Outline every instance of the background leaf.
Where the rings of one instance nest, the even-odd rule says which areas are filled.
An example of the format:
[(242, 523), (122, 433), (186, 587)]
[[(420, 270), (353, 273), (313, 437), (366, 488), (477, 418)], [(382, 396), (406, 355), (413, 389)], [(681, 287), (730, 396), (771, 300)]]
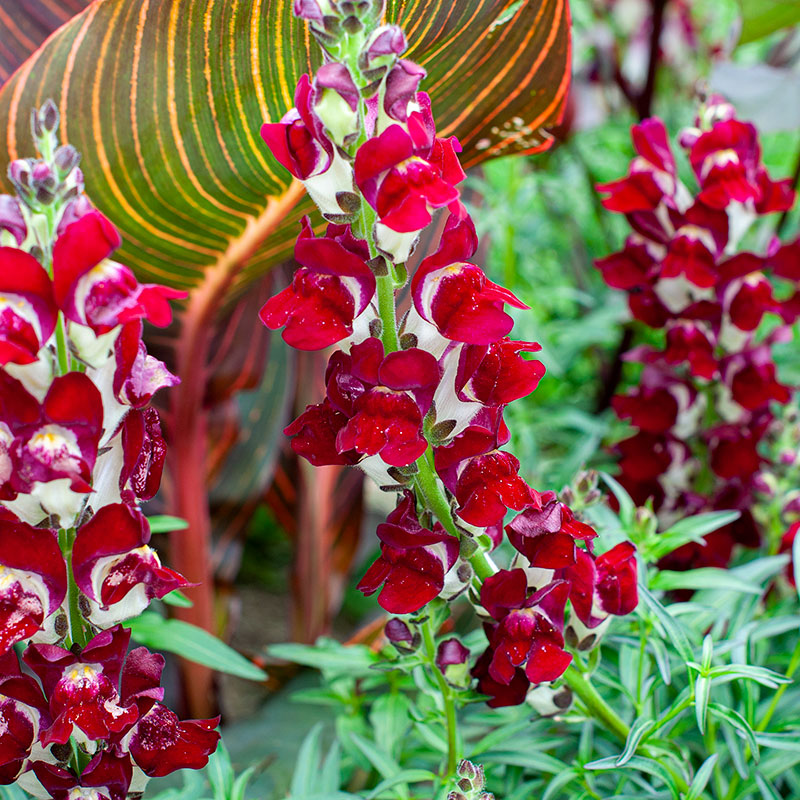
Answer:
[(740, 0), (742, 9), (742, 31), (739, 43), (742, 44), (762, 38), (782, 28), (791, 26), (800, 22), (800, 0)]
[(247, 679), (257, 681), (266, 680), (266, 674), (240, 654), (208, 632), (180, 620), (163, 618), (154, 612), (145, 612), (125, 625), (131, 629), (133, 639), (150, 648), (178, 654), (187, 659), (215, 670)]
[(0, 50), (0, 85), (38, 48), (50, 34), (87, 6), (91, 0), (59, 0), (55, 2), (44, 0), (0, 0), (0, 22), (3, 32)]
[[(206, 267), (240, 257), (268, 232), (270, 240), (249, 259), (238, 285), (247, 282), (289, 251), (296, 230), (292, 219), (275, 232), (263, 222), (289, 185), (289, 177), (268, 152), (258, 133), (263, 120), (278, 120), (291, 105), (296, 79), (319, 61), (318, 49), (301, 22), (293, 19), (290, 0), (123, 0), (92, 3), (38, 50), (0, 91), (0, 153), (12, 159), (30, 152), (28, 110), (50, 96), (59, 104), (65, 121), (61, 133), (83, 153), (83, 167), (94, 202), (121, 228), (125, 242), (119, 258), (138, 270), (141, 277), (191, 288), (202, 281)], [(431, 94), (440, 132), (461, 137), (466, 166), (502, 153), (533, 152), (548, 146), (547, 128), (560, 118), (569, 82), (569, 13), (567, 0), (465, 0), (460, 3), (389, 0), (386, 18), (404, 25), (412, 45), (408, 55), (430, 70), (425, 89)], [(296, 211), (308, 211), (307, 200)]]

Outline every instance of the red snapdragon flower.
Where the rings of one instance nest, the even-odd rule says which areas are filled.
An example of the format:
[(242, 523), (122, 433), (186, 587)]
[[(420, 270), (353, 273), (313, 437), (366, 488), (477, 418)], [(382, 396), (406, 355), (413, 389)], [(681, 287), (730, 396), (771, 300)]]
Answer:
[(456, 138), (442, 139), (436, 137), (429, 97), (424, 93), (417, 93), (417, 101), (421, 110), (410, 113), (404, 125), (392, 124), (377, 136), (364, 142), (357, 151), (354, 164), (355, 181), (368, 203), (377, 211), (380, 222), (391, 230), (400, 233), (411, 233), (423, 230), (431, 221), (431, 210), (451, 205), (458, 200), (459, 192), (455, 186), (466, 178), (456, 155), (461, 149)]
[(58, 310), (53, 297), (51, 282), (45, 270), (33, 256), (21, 250), (11, 247), (0, 247), (0, 364), (29, 364), (36, 361), (40, 349), (52, 334), (55, 328)]
[(368, 264), (369, 250), (366, 242), (355, 238), (347, 225), (329, 225), (324, 237), (315, 238), (309, 220), (306, 216), (302, 223), (302, 230), (295, 246), (295, 258), (301, 266), (294, 274), (291, 286), (269, 300), (260, 311), (260, 318), (268, 328), (275, 329), (284, 326), (283, 337), (288, 344), (302, 350), (318, 350), (332, 345), (353, 333), (353, 322), (367, 308), (375, 293), (375, 277)]
[(447, 534), (438, 522), (430, 529), (423, 528), (417, 516), (414, 497), (411, 492), (405, 492), (398, 505), (377, 529), (377, 534), (381, 544), (381, 555), (371, 566), (358, 585), (359, 590), (368, 595), (382, 588), (377, 601), (386, 611), (396, 614), (413, 613), (435, 598), (443, 589), (445, 576), (457, 559), (459, 544), (456, 538)]
[(53, 723), (41, 735), (41, 744), (66, 743), (77, 727), (89, 740), (107, 739), (111, 733), (121, 731), (133, 724), (139, 716), (135, 704), (124, 702), (119, 693), (119, 680), (131, 632), (118, 627), (102, 631), (77, 653), (54, 645), (30, 644), (22, 658), (41, 681), (48, 699)]
[(29, 638), (42, 629), (46, 618), (56, 612), (64, 600), (67, 590), (67, 575), (66, 568), (55, 531), (43, 528), (35, 528), (22, 522), (1, 519), (0, 524), (0, 655), (6, 652), (17, 642)]
[(149, 546), (150, 530), (146, 518), (136, 509), (124, 504), (112, 504), (101, 507), (91, 519), (79, 528), (73, 547), (72, 562), (76, 582), (91, 604), (90, 620), (97, 626), (107, 627), (140, 614), (154, 598), (161, 598), (173, 590), (191, 585), (182, 575), (162, 565), (155, 551)]
[(119, 234), (109, 220), (98, 211), (94, 210), (85, 214), (64, 229), (57, 238), (53, 250), (53, 287), (56, 301), (68, 320), (88, 326), (97, 334), (105, 333), (120, 324), (140, 319), (147, 319), (156, 326), (166, 327), (173, 317), (168, 300), (186, 297), (188, 293), (153, 284), (139, 284), (129, 268), (110, 260), (110, 256), (121, 245)]
[(531, 567), (543, 569), (560, 569), (574, 564), (578, 553), (576, 541), (589, 541), (597, 535), (593, 528), (577, 520), (568, 506), (558, 501), (554, 492), (548, 492), (542, 495), (539, 507), (528, 508), (516, 517), (505, 527), (509, 540), (516, 550), (526, 557)]
[(526, 575), (523, 569), (501, 570), (485, 580), (481, 589), (481, 604), (497, 623), (487, 631), (492, 658), (487, 672), (494, 681), (508, 685), (514, 680), (517, 668), (524, 666), (526, 676), (531, 683), (550, 682), (561, 676), (572, 661), (572, 656), (564, 650), (563, 627), (565, 605), (569, 595), (570, 585), (566, 581), (556, 580), (529, 595)]

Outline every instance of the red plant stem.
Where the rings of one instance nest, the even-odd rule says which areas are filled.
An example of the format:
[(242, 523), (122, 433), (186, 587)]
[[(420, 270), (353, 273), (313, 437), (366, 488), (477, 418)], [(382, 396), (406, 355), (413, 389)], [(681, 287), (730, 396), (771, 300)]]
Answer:
[[(214, 628), (214, 596), (211, 563), (211, 524), (207, 496), (207, 420), (204, 405), (213, 322), (232, 283), (245, 262), (281, 223), (304, 194), (303, 185), (295, 180), (279, 198), (271, 198), (262, 215), (249, 221), (242, 235), (233, 242), (215, 265), (207, 270), (201, 284), (192, 290), (182, 318), (182, 328), (176, 347), (177, 371), (182, 383), (172, 392), (170, 457), (173, 480), (172, 512), (189, 523), (189, 529), (172, 534), (170, 542), (171, 565), (199, 586), (187, 591), (194, 604), (191, 608), (175, 610), (179, 618), (213, 632)], [(205, 667), (184, 660), (181, 665), (188, 711), (194, 717), (205, 717), (214, 713), (216, 704), (213, 695), (213, 672)]]
[(660, 40), (663, 27), (665, 10), (668, 0), (651, 0), (653, 8), (648, 67), (645, 83), (637, 98), (636, 110), (640, 120), (650, 116), (654, 97), (656, 77), (660, 53)]

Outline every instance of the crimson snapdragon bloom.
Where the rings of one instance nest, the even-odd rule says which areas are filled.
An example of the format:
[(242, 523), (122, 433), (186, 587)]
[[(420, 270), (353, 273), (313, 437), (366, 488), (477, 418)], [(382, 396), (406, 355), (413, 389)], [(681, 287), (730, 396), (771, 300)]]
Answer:
[[(142, 790), (147, 776), (203, 766), (218, 742), (217, 719), (181, 722), (164, 705), (159, 683), (163, 659), (142, 649), (127, 653), (131, 633), (117, 624), (141, 613), (153, 599), (190, 584), (163, 564), (149, 544), (150, 529), (138, 505), (158, 492), (166, 452), (157, 411), (149, 405), (155, 392), (178, 382), (162, 363), (148, 353), (142, 339), (144, 321), (163, 327), (172, 321), (169, 301), (186, 295), (167, 287), (139, 283), (130, 269), (112, 259), (121, 242), (117, 230), (85, 197), (75, 149), (57, 142), (58, 113), (51, 102), (34, 115), (33, 131), (40, 151), (53, 156), (14, 162), (8, 172), (19, 198), (0, 197), (0, 202), (0, 395), (0, 717), (0, 784), (16, 783), (34, 796), (56, 799), (122, 800)], [(13, 646), (25, 645), (20, 656), (32, 675), (22, 672)], [(70, 755), (79, 750), (90, 758), (85, 766)]]
[[(529, 308), (518, 296), (491, 281), (476, 260), (479, 239), (458, 189), (464, 178), (457, 139), (437, 137), (429, 96), (418, 90), (425, 71), (403, 57), (407, 41), (399, 27), (380, 24), (383, 2), (337, 3), (327, 0), (295, 0), (295, 15), (306, 20), (326, 55), (313, 80), (305, 75), (298, 84), (293, 108), (277, 123), (265, 123), (261, 134), (274, 157), (303, 183), (329, 224), (324, 234), (316, 236), (304, 219), (295, 250), (297, 267), (290, 285), (264, 304), (260, 319), (298, 350), (313, 350), (336, 345), (327, 362), (324, 394), (285, 428), (293, 450), (314, 465), (359, 466), (385, 491), (399, 493), (397, 506), (377, 528), (376, 557), (357, 586), (392, 614), (425, 614), (424, 607), (437, 598), (478, 597), (493, 621), (486, 628), (489, 645), (472, 672), (493, 706), (522, 702), (532, 683), (558, 679), (571, 661), (563, 638), (573, 580), (583, 582), (574, 602), (581, 610), (585, 591), (600, 596), (604, 613), (627, 613), (636, 598), (635, 567), (612, 556), (596, 559), (590, 548), (596, 533), (550, 493), (540, 494), (521, 476), (519, 460), (506, 448), (511, 436), (503, 418), (506, 405), (534, 391), (545, 373), (543, 363), (530, 356), (541, 349), (537, 343), (509, 338), (515, 321), (510, 311)], [(678, 191), (677, 170), (664, 135), (659, 143), (641, 137), (641, 190), (624, 204), (636, 208), (646, 194), (644, 226), (655, 227), (661, 194)], [(455, 638), (440, 647), (437, 669), (460, 687), (467, 681), (469, 651)], [(497, 571), (485, 552), (501, 545), (508, 512), (520, 512), (505, 528), (516, 549), (515, 569)], [(413, 651), (422, 639), (411, 621), (391, 620), (386, 634), (402, 653)], [(435, 215), (439, 215), (441, 238), (421, 259), (409, 258)], [(647, 258), (639, 268), (616, 267), (627, 286), (649, 279)], [(687, 227), (682, 248), (695, 248), (692, 231)], [(681, 215), (685, 210), (676, 199), (671, 210)], [(615, 586), (625, 601), (613, 601)]]
[[(733, 508), (742, 512), (741, 520), (711, 535), (705, 548), (690, 543), (664, 562), (673, 568), (726, 563), (735, 544), (758, 544), (759, 534), (750, 514), (761, 470), (768, 467), (760, 447), (771, 429), (775, 404), (787, 405), (794, 390), (779, 379), (773, 357), (773, 346), (791, 336), (787, 325), (797, 320), (800, 274), (795, 264), (799, 243), (771, 241), (764, 255), (740, 249), (743, 232), (761, 215), (789, 210), (796, 199), (789, 180), (773, 181), (762, 164), (757, 131), (753, 125), (737, 119), (733, 106), (713, 96), (699, 113), (695, 126), (679, 137), (699, 186), (694, 194), (676, 178), (675, 159), (662, 121), (650, 119), (632, 128), (637, 156), (627, 177), (598, 187), (607, 209), (624, 214), (634, 231), (622, 250), (596, 263), (609, 285), (627, 292), (632, 316), (652, 328), (664, 330), (663, 346), (636, 347), (625, 358), (647, 364), (639, 387), (612, 400), (618, 416), (629, 419), (636, 432), (617, 445), (621, 472), (619, 479), (638, 505), (652, 498), (661, 517), (668, 522), (679, 511)], [(769, 317), (776, 321), (769, 333), (762, 332), (762, 323)], [(710, 466), (712, 481), (710, 489), (703, 464)], [(695, 486), (702, 478), (702, 493)]]

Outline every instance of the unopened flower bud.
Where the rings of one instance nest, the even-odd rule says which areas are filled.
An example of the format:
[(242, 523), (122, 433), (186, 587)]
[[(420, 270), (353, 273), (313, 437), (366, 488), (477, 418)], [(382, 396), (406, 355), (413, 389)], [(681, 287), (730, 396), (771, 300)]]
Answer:
[(293, 12), (296, 17), (316, 22), (322, 22), (325, 16), (336, 14), (336, 5), (328, 0), (295, 0)]
[(396, 617), (392, 617), (386, 624), (384, 631), (388, 640), (402, 653), (412, 653), (420, 646), (420, 638), (418, 633), (413, 633), (406, 623)]
[(14, 197), (10, 195), (0, 195), (0, 244), (11, 244), (4, 241), (4, 232), (7, 232), (9, 239), (13, 238), (17, 246), (21, 246), (27, 235), (27, 226), (18, 200)]
[(783, 506), (783, 514), (790, 515), (800, 514), (800, 494), (796, 493), (790, 493), (788, 497), (792, 498)]
[(586, 494), (598, 487), (598, 475), (596, 471), (592, 470), (584, 470), (579, 472), (575, 481), (576, 490), (582, 494)]
[(30, 180), (31, 166), (28, 160), (22, 159), (18, 159), (10, 163), (7, 172), (9, 179), (20, 192), (23, 193), (30, 188)]
[(437, 649), (436, 664), (449, 684), (461, 688), (466, 688), (470, 683), (469, 660), (469, 651), (456, 637), (442, 641)]
[(358, 114), (359, 92), (348, 69), (344, 64), (332, 62), (324, 65), (318, 70), (314, 83), (316, 98), (314, 105), (314, 111), (336, 144), (343, 146), (347, 138), (358, 132), (359, 125)]
[(38, 118), (45, 133), (52, 133), (56, 131), (59, 125), (60, 117), (58, 109), (55, 103), (52, 99), (48, 99), (41, 108), (38, 113)]
[(54, 155), (54, 163), (61, 176), (62, 180), (68, 176), (80, 161), (80, 156), (76, 149), (71, 145), (63, 145), (58, 148)]
[(387, 25), (379, 28), (371, 35), (362, 53), (363, 64), (366, 69), (373, 69), (379, 67), (386, 67), (390, 65), (395, 57), (401, 55), (407, 48), (407, 40), (402, 29), (394, 25)]
[(560, 501), (569, 506), (575, 506), (575, 494), (573, 490), (570, 486), (564, 486), (561, 491), (559, 495)]
[(647, 535), (651, 535), (655, 533), (658, 522), (654, 512), (648, 507), (643, 506), (637, 508), (634, 517), (634, 522), (638, 530)]

